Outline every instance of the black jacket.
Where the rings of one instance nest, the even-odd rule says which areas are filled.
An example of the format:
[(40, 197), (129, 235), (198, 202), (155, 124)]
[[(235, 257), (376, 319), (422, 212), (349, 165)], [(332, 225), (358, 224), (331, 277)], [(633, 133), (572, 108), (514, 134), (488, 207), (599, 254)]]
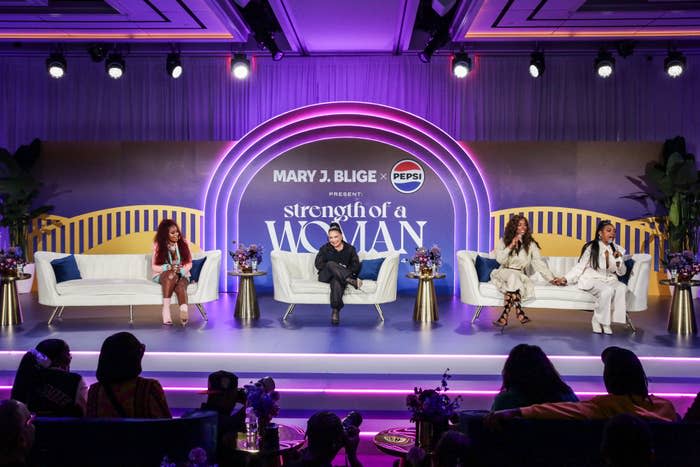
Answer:
[(344, 248), (340, 251), (336, 251), (334, 247), (329, 243), (324, 244), (320, 249), (315, 259), (315, 266), (318, 271), (322, 270), (328, 261), (335, 261), (344, 266), (353, 273), (353, 277), (356, 277), (360, 270), (360, 261), (355, 248), (347, 242), (343, 241)]

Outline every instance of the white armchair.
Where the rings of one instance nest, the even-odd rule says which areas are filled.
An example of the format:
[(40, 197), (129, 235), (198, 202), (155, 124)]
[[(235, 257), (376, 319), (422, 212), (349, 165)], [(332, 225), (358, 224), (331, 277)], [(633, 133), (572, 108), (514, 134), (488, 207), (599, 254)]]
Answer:
[[(274, 300), (290, 304), (283, 318), (287, 318), (297, 304), (330, 304), (330, 285), (319, 281), (317, 271), (314, 265), (315, 253), (297, 253), (281, 251), (272, 251), (270, 255), (271, 260), (274, 292)], [(381, 267), (376, 281), (363, 280), (362, 289), (356, 290), (351, 287), (347, 287), (343, 298), (344, 304), (374, 304), (381, 321), (384, 319), (380, 304), (396, 301), (399, 258), (399, 252), (383, 252), (379, 253), (358, 253), (360, 260), (385, 257)]]

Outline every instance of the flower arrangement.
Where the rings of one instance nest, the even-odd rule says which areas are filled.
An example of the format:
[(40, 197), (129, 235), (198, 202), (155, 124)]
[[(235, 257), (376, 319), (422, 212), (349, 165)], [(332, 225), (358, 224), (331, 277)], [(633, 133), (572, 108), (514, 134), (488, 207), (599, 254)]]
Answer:
[[(237, 248), (233, 251), (229, 251), (229, 253), (235, 263), (238, 264), (240, 269), (246, 269), (251, 267), (254, 261), (256, 266), (262, 263), (263, 259), (262, 252), (263, 254), (263, 249), (262, 245), (256, 244), (251, 244), (247, 246), (239, 242)], [(236, 245), (236, 240), (232, 242)]]
[(269, 377), (265, 377), (258, 381), (244, 386), (247, 406), (252, 408), (258, 420), (259, 425), (263, 426), (270, 422), (271, 419), (279, 414), (279, 406), (278, 402), (280, 398), (279, 392), (275, 391), (275, 384), (273, 379)]
[(672, 253), (667, 253), (666, 258), (663, 262), (664, 265), (671, 275), (674, 280), (677, 278), (679, 282), (687, 281), (700, 272), (700, 264), (692, 251), (686, 250), (687, 251)]
[(442, 257), (440, 248), (435, 244), (429, 249), (422, 246), (416, 247), (415, 252), (412, 258), (408, 260), (409, 264), (414, 265), (418, 265), (420, 270), (431, 269), (434, 267), (439, 268), (442, 263)]
[(411, 413), (411, 422), (430, 422), (436, 425), (447, 425), (448, 421), (455, 421), (456, 411), (460, 407), (461, 395), (451, 400), (446, 393), (448, 390), (448, 380), (452, 377), (448, 374), (449, 368), (443, 373), (440, 386), (434, 389), (424, 389), (417, 387), (414, 388), (414, 394), (407, 395), (406, 404)]
[(0, 250), (0, 274), (9, 275), (16, 275), (18, 272), (18, 268), (25, 264), (24, 255), (22, 249), (19, 247), (11, 247), (6, 250)]

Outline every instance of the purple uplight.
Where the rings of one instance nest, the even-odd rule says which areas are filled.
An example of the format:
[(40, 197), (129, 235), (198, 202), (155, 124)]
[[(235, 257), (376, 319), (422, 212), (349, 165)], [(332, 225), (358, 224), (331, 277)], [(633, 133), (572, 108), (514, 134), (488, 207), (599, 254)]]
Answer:
[[(474, 161), (460, 144), (433, 124), (408, 112), (379, 104), (356, 102), (334, 102), (312, 105), (284, 113), (260, 125), (241, 138), (221, 160), (211, 177), (204, 196), (205, 223), (205, 244), (208, 249), (214, 247), (225, 250), (228, 244), (228, 207), (234, 192), (234, 235), (238, 234), (238, 212), (242, 197), (249, 182), (263, 165), (289, 149), (288, 140), (302, 139), (304, 144), (319, 140), (343, 137), (349, 134), (358, 139), (377, 140), (385, 144), (404, 149), (409, 141), (418, 147), (411, 154), (433, 168), (452, 197), (455, 216), (454, 226), (455, 252), (464, 248), (482, 250), (489, 248), (490, 200), (481, 172)], [(458, 186), (464, 205), (456, 206), (452, 186)], [(255, 161), (259, 164), (257, 169), (251, 169), (246, 182), (239, 185), (238, 181)], [(469, 220), (476, 226), (472, 231), (467, 230)], [(442, 176), (434, 167), (444, 167)], [(464, 231), (463, 239), (458, 235)]]

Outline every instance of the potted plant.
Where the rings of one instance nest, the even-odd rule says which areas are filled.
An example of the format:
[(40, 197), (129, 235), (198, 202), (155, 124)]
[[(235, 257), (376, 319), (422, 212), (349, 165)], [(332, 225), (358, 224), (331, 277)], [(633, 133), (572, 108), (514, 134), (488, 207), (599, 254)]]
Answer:
[(411, 413), (411, 422), (416, 422), (416, 433), (415, 444), (428, 452), (432, 452), (441, 434), (449, 428), (449, 422), (458, 422), (458, 416), (456, 411), (459, 407), (461, 400), (461, 395), (451, 400), (447, 394), (448, 389), (448, 381), (451, 377), (448, 367), (442, 376), (440, 386), (434, 389), (425, 389), (415, 386), (413, 394), (409, 394), (406, 399), (406, 404)]
[[(36, 206), (42, 185), (32, 174), (32, 170), (39, 157), (41, 149), (41, 142), (36, 138), (28, 145), (21, 146), (14, 155), (5, 149), (0, 149), (0, 226), (8, 229), (10, 240), (10, 246), (19, 248), (22, 253), (25, 265), (24, 270), (33, 275), (33, 264), (28, 262), (33, 259), (28, 256), (27, 242), (29, 225), (33, 219), (46, 214), (52, 210), (54, 206), (46, 205)], [(25, 293), (31, 289), (33, 278), (23, 281), (17, 281), (18, 292)]]
[(700, 173), (697, 169), (695, 155), (686, 152), (686, 145), (683, 137), (678, 137), (665, 141), (661, 161), (647, 163), (644, 175), (637, 177), (626, 177), (641, 190), (625, 197), (640, 202), (646, 209), (654, 208), (647, 213), (646, 221), (655, 226), (658, 232), (657, 237), (664, 241), (666, 250), (673, 253), (689, 250), (697, 254), (700, 237)]

